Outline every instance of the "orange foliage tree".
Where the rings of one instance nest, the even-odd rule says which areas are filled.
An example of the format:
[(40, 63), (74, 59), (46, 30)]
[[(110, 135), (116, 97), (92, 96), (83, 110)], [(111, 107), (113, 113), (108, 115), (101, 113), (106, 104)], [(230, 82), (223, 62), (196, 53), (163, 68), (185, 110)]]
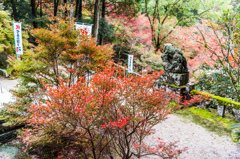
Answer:
[[(89, 74), (93, 71), (101, 70), (102, 66), (106, 66), (110, 62), (113, 51), (111, 45), (97, 46), (95, 39), (83, 36), (79, 36), (79, 31), (75, 29), (73, 23), (65, 21), (60, 21), (57, 23), (50, 25), (48, 29), (36, 29), (31, 32), (36, 37), (38, 44), (33, 51), (25, 53), (21, 58), (22, 59), (9, 61), (20, 77), (21, 81), (19, 88), (15, 91), (15, 95), (20, 98), (14, 103), (9, 105), (10, 115), (13, 114), (11, 121), (20, 123), (25, 121), (26, 115), (30, 115), (26, 111), (26, 106), (32, 104), (32, 102), (38, 102), (42, 100), (41, 93), (38, 89), (43, 88), (42, 80), (43, 81), (54, 86), (59, 86), (59, 80), (61, 79), (68, 80), (68, 84), (69, 86), (77, 82), (78, 77)], [(15, 115), (20, 112), (25, 112), (23, 116)]]

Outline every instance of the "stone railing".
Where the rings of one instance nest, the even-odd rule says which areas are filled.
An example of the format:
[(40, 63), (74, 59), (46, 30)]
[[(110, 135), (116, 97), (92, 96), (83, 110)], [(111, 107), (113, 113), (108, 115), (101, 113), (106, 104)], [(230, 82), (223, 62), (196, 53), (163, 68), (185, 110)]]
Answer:
[(240, 102), (236, 102), (230, 99), (229, 99), (222, 97), (210, 94), (210, 93), (203, 92), (195, 90), (190, 91), (192, 92), (190, 93), (195, 94), (206, 96), (209, 97), (209, 100), (201, 102), (198, 107), (200, 108), (207, 109), (209, 108), (211, 104), (215, 105), (217, 108), (217, 115), (224, 117), (226, 114), (227, 113), (228, 113), (234, 116), (232, 117), (240, 122)]

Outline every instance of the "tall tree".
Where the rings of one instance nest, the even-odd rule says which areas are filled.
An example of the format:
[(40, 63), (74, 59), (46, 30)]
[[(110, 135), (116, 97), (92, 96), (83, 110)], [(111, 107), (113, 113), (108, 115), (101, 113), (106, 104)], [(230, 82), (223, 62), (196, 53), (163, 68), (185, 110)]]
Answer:
[(79, 16), (78, 17), (80, 21), (82, 18), (82, 0), (80, 0), (79, 3)]
[(100, 4), (101, 0), (95, 0), (94, 11), (93, 26), (93, 37), (97, 37), (95, 38), (97, 39), (99, 27), (100, 12)]
[(32, 16), (33, 16), (33, 24), (34, 28), (38, 28), (38, 25), (35, 19), (37, 18), (37, 11), (36, 4), (36, 0), (31, 0)]
[(106, 5), (106, 0), (102, 0), (102, 18), (105, 19)]
[(57, 16), (57, 12), (58, 8), (59, 0), (54, 0), (54, 17), (56, 17)]
[(13, 13), (12, 12), (13, 16), (13, 18), (16, 22), (17, 20), (16, 7), (15, 0), (11, 0), (12, 7)]
[(76, 0), (75, 12), (74, 16), (77, 20), (78, 17), (78, 13), (79, 3), (80, 0)]
[[(205, 55), (214, 62), (214, 66), (217, 70), (221, 69), (226, 77), (228, 77), (235, 94), (237, 102), (240, 102), (240, 92), (239, 94), (240, 86), (240, 49), (239, 51), (240, 45), (240, 38), (239, 34), (240, 30), (240, 17), (239, 10), (235, 11), (229, 11), (225, 12), (219, 21), (220, 22), (219, 26), (213, 23), (214, 22), (209, 22), (209, 26), (203, 30), (204, 29), (198, 28), (202, 38), (197, 41), (203, 46), (207, 49), (204, 50)], [(208, 29), (211, 28), (211, 32), (210, 29)]]
[[(106, 3), (105, 5), (106, 1), (104, 0), (102, 0), (102, 20), (105, 21), (105, 15)], [(103, 45), (103, 36), (101, 33), (100, 38), (99, 40), (101, 41), (99, 41), (100, 45)], [(103, 22), (101, 27), (104, 27), (104, 23)]]
[(43, 15), (42, 6), (42, 0), (40, 0), (40, 17), (44, 16)]
[(75, 14), (74, 17), (79, 20), (83, 19), (82, 18), (82, 0), (76, 0)]
[(64, 12), (64, 17), (66, 20), (67, 16), (67, 0), (64, 0), (65, 11)]

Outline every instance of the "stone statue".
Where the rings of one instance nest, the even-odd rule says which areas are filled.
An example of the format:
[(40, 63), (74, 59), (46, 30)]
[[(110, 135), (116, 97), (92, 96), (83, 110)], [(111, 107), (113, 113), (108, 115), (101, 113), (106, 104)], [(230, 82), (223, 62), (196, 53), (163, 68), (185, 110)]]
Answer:
[(173, 47), (173, 45), (169, 43), (165, 44), (164, 45), (164, 51), (162, 55), (161, 56), (163, 63), (163, 68), (165, 73), (188, 73), (187, 62), (186, 58), (183, 55), (181, 51), (181, 50), (178, 49)]
[(189, 83), (189, 74), (187, 66), (187, 61), (180, 50), (176, 48), (174, 48), (172, 44), (168, 43), (164, 45), (164, 51), (162, 55), (161, 56), (163, 62), (163, 66), (164, 72), (157, 81), (156, 84), (157, 84), (157, 88), (162, 89), (166, 90), (165, 91), (177, 94), (184, 98), (181, 99), (183, 100), (187, 100), (191, 98), (190, 95), (191, 90), (194, 88), (194, 85)]

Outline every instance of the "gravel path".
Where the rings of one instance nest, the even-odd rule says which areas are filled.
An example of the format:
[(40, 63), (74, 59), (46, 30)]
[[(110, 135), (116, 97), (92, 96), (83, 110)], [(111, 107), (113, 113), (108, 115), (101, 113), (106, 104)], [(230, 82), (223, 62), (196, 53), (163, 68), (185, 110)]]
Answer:
[[(193, 123), (187, 119), (183, 119), (175, 115), (169, 115), (167, 120), (166, 120), (161, 123), (157, 124), (154, 128), (156, 131), (156, 133), (148, 137), (148, 143), (150, 140), (152, 145), (156, 144), (157, 138), (160, 137), (165, 142), (170, 142), (179, 141), (177, 145), (181, 148), (188, 147), (188, 150), (182, 153), (177, 159), (240, 159), (240, 151), (236, 144), (232, 142), (231, 138), (227, 136), (220, 136), (212, 132), (207, 131), (206, 129), (200, 126)], [(143, 158), (146, 159), (153, 159), (156, 157), (150, 156)]]

